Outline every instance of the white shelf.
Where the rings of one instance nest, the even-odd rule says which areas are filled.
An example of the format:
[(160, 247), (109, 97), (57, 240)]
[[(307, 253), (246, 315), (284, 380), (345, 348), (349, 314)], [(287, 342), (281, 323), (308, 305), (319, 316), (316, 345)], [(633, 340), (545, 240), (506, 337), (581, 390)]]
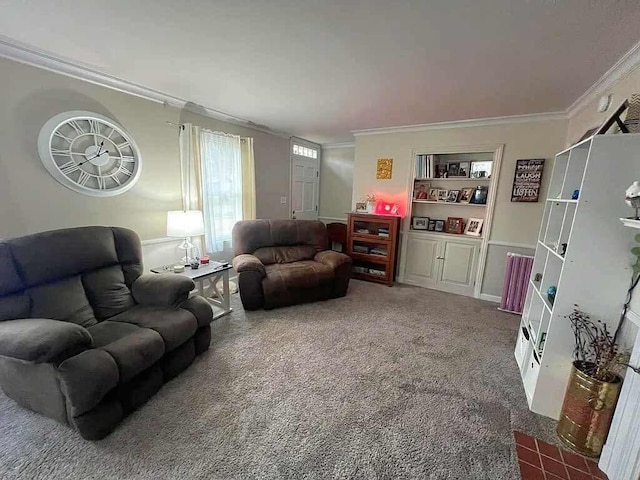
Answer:
[(483, 238), (483, 236), (476, 236), (461, 234), (454, 234), (443, 232), (432, 231), (426, 230), (419, 230), (410, 228), (410, 229), (401, 231), (404, 234), (409, 234), (407, 233), (416, 234), (434, 235), (441, 236), (445, 236), (445, 237), (476, 241), (480, 242)]
[(482, 207), (486, 207), (486, 204), (477, 204), (465, 203), (455, 202), (435, 201), (415, 199), (411, 201), (413, 202), (412, 203), (435, 204), (439, 205), (458, 206)]
[[(640, 134), (621, 134), (617, 135), (597, 135), (583, 141), (556, 155), (551, 176), (548, 180), (548, 191), (522, 319), (522, 324), (533, 330), (530, 334), (537, 344), (524, 346), (519, 341), (516, 351), (520, 356), (520, 370), (530, 409), (535, 412), (555, 419), (559, 417), (571, 369), (575, 339), (567, 317), (577, 305), (593, 319), (605, 322), (611, 331), (616, 328), (618, 306), (624, 303), (631, 271), (628, 256), (628, 249), (634, 233), (626, 228), (640, 229), (640, 220), (628, 218), (633, 212), (618, 197), (601, 194), (610, 191), (624, 191), (632, 179), (638, 176), (637, 154), (640, 149)], [(553, 305), (548, 299), (546, 293), (552, 285), (557, 288)], [(536, 352), (540, 357), (540, 368), (534, 366), (531, 360)], [(571, 199), (574, 190), (579, 190), (579, 199)], [(543, 333), (546, 334), (543, 348), (539, 345)], [(565, 255), (561, 253), (566, 243)], [(615, 158), (615, 167), (610, 163)]]
[(559, 254), (550, 246), (541, 241), (538, 241), (539, 244), (545, 248), (552, 254), (554, 255), (563, 262), (564, 262), (564, 257), (563, 257)]
[(531, 280), (530, 281), (530, 285), (533, 287), (534, 291), (542, 301), (544, 306), (549, 313), (553, 312), (552, 311), (552, 306), (548, 300), (543, 295), (540, 291), (535, 283)]
[(640, 220), (638, 220), (631, 218), (620, 218), (620, 220), (623, 224), (624, 226), (632, 228), (640, 229)]

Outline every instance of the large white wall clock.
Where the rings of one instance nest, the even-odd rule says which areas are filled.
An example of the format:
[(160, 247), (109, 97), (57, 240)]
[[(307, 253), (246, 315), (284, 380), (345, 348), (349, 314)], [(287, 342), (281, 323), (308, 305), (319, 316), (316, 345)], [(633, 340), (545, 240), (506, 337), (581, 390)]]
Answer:
[(141, 158), (139, 150), (133, 138), (116, 122), (100, 114), (83, 111), (69, 111), (54, 116), (43, 125), (38, 138), (38, 149), (40, 158), (47, 171), (60, 183), (71, 190), (87, 195), (99, 197), (110, 197), (126, 192), (135, 184), (141, 174)]

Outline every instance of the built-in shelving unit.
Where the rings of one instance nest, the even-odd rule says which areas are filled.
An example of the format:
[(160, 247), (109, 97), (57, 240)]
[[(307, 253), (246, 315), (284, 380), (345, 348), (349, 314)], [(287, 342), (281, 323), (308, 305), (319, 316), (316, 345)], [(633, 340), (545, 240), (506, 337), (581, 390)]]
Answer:
[[(631, 276), (629, 250), (632, 245), (633, 231), (626, 229), (619, 219), (630, 211), (623, 201), (624, 192), (633, 179), (640, 178), (640, 164), (638, 154), (640, 150), (640, 135), (636, 134), (594, 136), (558, 154), (555, 158), (532, 270), (515, 352), (530, 410), (557, 419), (561, 408), (573, 358), (574, 341), (568, 317), (575, 303), (593, 318), (608, 323), (612, 330), (616, 327)], [(556, 287), (555, 297), (551, 298), (548, 293), (550, 287)]]
[[(399, 282), (471, 296), (479, 297), (487, 245), (487, 233), (490, 228), (502, 150), (502, 145), (487, 147), (463, 147), (432, 149), (416, 149), (413, 153), (413, 167), (409, 181), (408, 214), (404, 220), (399, 275)], [(479, 235), (465, 235), (464, 227), (470, 219), (481, 219), (483, 226)], [(449, 229), (448, 218), (463, 220), (452, 221), (453, 226), (462, 224), (462, 228)], [(444, 222), (444, 229), (438, 228), (438, 222)]]

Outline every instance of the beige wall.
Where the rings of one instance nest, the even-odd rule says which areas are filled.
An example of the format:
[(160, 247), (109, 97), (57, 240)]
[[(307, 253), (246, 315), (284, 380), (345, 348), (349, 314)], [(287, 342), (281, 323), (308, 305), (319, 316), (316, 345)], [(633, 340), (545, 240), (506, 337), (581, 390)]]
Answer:
[(569, 123), (568, 131), (566, 141), (567, 146), (577, 141), (588, 130), (594, 127), (601, 125), (624, 100), (629, 98), (633, 93), (640, 93), (640, 65), (638, 67), (620, 80), (606, 93), (612, 95), (611, 101), (611, 105), (607, 111), (602, 113), (597, 112), (597, 104), (599, 99), (595, 99), (580, 110), (572, 117)]
[[(456, 127), (448, 129), (361, 136), (356, 137), (354, 172), (353, 203), (369, 193), (382, 193), (406, 200), (413, 161), (412, 151), (422, 149), (435, 150), (448, 147), (505, 145), (497, 193), (497, 200), (490, 239), (529, 245), (535, 244), (545, 202), (527, 204), (509, 202), (516, 160), (526, 158), (546, 158), (541, 198), (545, 198), (547, 185), (550, 178), (554, 155), (564, 147), (567, 121), (556, 120), (478, 127)], [(375, 180), (377, 158), (393, 158), (393, 178), (389, 180)]]
[(353, 182), (354, 157), (355, 151), (354, 147), (342, 147), (338, 148), (322, 148), (320, 174), (319, 215), (321, 219), (346, 219), (346, 212), (350, 211), (351, 205)]
[[(288, 206), (279, 204), (279, 196), (288, 196), (289, 168), (288, 140), (204, 117), (99, 86), (0, 58), (0, 226), (0, 237), (11, 237), (51, 229), (94, 224), (125, 226), (134, 229), (143, 240), (166, 236), (166, 211), (181, 208), (178, 130), (165, 122), (191, 121), (205, 127), (255, 137), (255, 145), (258, 215), (262, 217), (288, 217)], [(142, 175), (136, 185), (124, 194), (109, 198), (97, 198), (81, 195), (64, 187), (51, 177), (40, 162), (37, 150), (37, 137), (42, 125), (55, 114), (70, 110), (86, 110), (102, 114), (114, 119), (129, 131), (140, 147), (143, 161)]]

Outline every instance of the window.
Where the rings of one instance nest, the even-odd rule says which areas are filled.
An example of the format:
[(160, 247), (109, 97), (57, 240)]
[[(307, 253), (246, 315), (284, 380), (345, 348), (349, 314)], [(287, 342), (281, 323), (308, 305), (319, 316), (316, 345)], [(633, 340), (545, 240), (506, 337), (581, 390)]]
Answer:
[(206, 248), (208, 252), (222, 252), (231, 248), (231, 236), (233, 225), (238, 221), (243, 219), (243, 188), (241, 142), (240, 137), (206, 131), (202, 131), (200, 139), (202, 183), (202, 201), (205, 224), (205, 234)]
[(318, 152), (316, 149), (309, 148), (301, 145), (294, 144), (293, 147), (293, 154), (302, 156), (315, 159), (317, 158)]

